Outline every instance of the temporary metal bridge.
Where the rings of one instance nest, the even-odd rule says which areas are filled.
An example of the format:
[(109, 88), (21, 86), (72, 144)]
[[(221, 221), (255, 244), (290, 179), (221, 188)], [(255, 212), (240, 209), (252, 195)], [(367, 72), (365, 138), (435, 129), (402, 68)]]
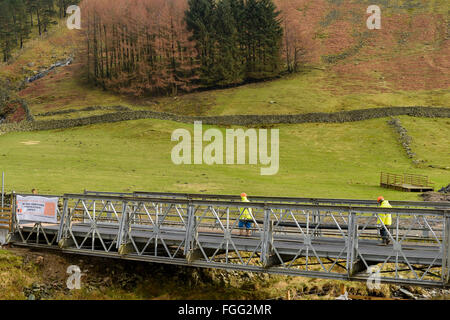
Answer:
[[(17, 194), (12, 195), (12, 207), (11, 232), (7, 239), (15, 245), (53, 249), (70, 253), (189, 266), (260, 272), (297, 276), (363, 281), (376, 281), (409, 285), (450, 287), (450, 207), (448, 203), (430, 202), (390, 201), (394, 208), (378, 208), (375, 201), (362, 200), (294, 198), (250, 196), (251, 202), (244, 203), (236, 196), (139, 192), (129, 193), (114, 193), (85, 191), (84, 194), (66, 194), (60, 198), (60, 204), (57, 211), (58, 223), (54, 224), (17, 221), (14, 198)], [(391, 214), (393, 223), (387, 230), (391, 243), (383, 246), (378, 235), (377, 223), (381, 214)], [(252, 213), (252, 234), (248, 236), (240, 235), (238, 224), (241, 208), (250, 208)]]

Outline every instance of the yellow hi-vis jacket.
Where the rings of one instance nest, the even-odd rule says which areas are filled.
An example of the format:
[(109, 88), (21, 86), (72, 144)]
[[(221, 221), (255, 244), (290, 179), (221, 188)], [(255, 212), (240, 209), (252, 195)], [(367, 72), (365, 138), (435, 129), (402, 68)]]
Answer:
[[(392, 223), (392, 219), (391, 214), (379, 214), (379, 218), (377, 222), (377, 224), (381, 225), (380, 219), (382, 221), (385, 226), (390, 226)], [(385, 208), (393, 208), (387, 200), (385, 200), (381, 203), (380, 207)]]
[[(251, 208), (240, 208), (240, 215), (239, 219), (242, 220), (253, 220), (252, 213), (252, 212)], [(241, 201), (243, 202), (251, 202), (246, 198)]]

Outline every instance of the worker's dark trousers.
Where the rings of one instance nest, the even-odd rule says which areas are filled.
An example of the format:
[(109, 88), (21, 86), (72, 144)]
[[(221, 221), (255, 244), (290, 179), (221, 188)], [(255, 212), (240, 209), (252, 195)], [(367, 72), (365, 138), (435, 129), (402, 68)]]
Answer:
[[(389, 230), (389, 226), (384, 226), (386, 227), (380, 226), (379, 227), (379, 232), (381, 237), (384, 243), (385, 242), (386, 242), (390, 240), (388, 230)], [(386, 229), (387, 227), (387, 231)]]

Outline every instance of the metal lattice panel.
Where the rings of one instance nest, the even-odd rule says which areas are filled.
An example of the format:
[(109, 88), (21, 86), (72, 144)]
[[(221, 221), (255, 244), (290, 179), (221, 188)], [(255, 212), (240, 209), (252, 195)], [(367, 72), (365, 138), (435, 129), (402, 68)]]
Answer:
[[(448, 287), (449, 279), (450, 220), (448, 214), (441, 208), (416, 207), (378, 208), (369, 204), (356, 207), (323, 201), (325, 204), (294, 202), (290, 199), (273, 202), (242, 202), (226, 199), (196, 199), (166, 195), (86, 193), (82, 195), (65, 195), (59, 207), (57, 224), (22, 224), (13, 219), (13, 241), (18, 244), (57, 248), (71, 252), (174, 264), (326, 278), (363, 281), (369, 279), (375, 268), (382, 282)], [(250, 209), (251, 235), (245, 235), (239, 226), (242, 209)], [(380, 245), (379, 229), (385, 230), (390, 241), (390, 245)], [(385, 226), (380, 218), (381, 214), (392, 214), (392, 226)]]

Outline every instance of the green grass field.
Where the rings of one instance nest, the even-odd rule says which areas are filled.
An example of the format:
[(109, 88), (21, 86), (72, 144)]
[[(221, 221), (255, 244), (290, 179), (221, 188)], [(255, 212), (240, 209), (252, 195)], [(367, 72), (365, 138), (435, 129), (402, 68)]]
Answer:
[(408, 117), (399, 117), (402, 124), (408, 131), (413, 140), (412, 147), (415, 151), (420, 159), (427, 161), (426, 163), (436, 165), (443, 167), (450, 167), (450, 119), (420, 119)]
[(339, 89), (344, 83), (337, 77), (332, 77), (332, 73), (317, 70), (313, 70), (302, 74), (292, 75), (279, 80), (247, 85), (235, 89), (220, 90), (209, 93), (197, 94), (197, 98), (205, 104), (210, 106), (204, 111), (207, 115), (264, 114), (288, 114), (322, 112), (331, 112), (394, 106), (439, 106), (450, 107), (450, 90), (426, 90), (414, 92), (406, 92), (398, 90), (391, 90), (387, 92), (374, 92), (370, 90), (352, 93), (339, 93)]
[[(428, 175), (439, 187), (450, 183), (450, 171), (428, 168), (415, 168), (405, 154), (394, 131), (387, 123), (388, 118), (353, 123), (339, 124), (320, 124), (282, 125), (275, 128), (280, 128), (280, 171), (274, 176), (260, 176), (260, 165), (174, 165), (171, 160), (171, 150), (177, 143), (171, 141), (172, 131), (178, 128), (194, 129), (192, 125), (154, 120), (143, 120), (97, 125), (63, 130), (9, 133), (0, 137), (0, 168), (7, 174), (6, 189), (20, 192), (27, 192), (36, 187), (41, 194), (61, 194), (67, 192), (81, 192), (85, 189), (117, 192), (143, 190), (154, 191), (232, 194), (238, 194), (244, 191), (251, 195), (315, 197), (331, 197), (372, 199), (382, 194), (389, 199), (402, 199), (419, 200), (418, 195), (379, 188), (379, 175), (381, 171), (397, 173), (414, 173)], [(421, 126), (427, 127), (434, 140), (419, 148), (423, 140), (417, 139), (419, 156), (433, 163), (444, 163), (446, 158), (441, 149), (449, 146), (448, 120), (432, 120), (403, 117), (401, 121), (408, 125), (413, 122), (420, 131)]]
[[(235, 88), (193, 93), (180, 96), (176, 98), (170, 97), (132, 99), (96, 88), (85, 84), (73, 66), (67, 70), (63, 68), (43, 79), (33, 84), (20, 95), (27, 100), (33, 114), (56, 110), (77, 109), (98, 105), (105, 106), (123, 105), (133, 109), (162, 111), (179, 114), (194, 115), (208, 115), (289, 114), (321, 112), (331, 112), (394, 106), (437, 106), (450, 107), (450, 90), (430, 90), (410, 91), (392, 90), (384, 92), (378, 92), (367, 89), (361, 92), (343, 93), (339, 89), (343, 84), (339, 78), (331, 76), (329, 72), (318, 70), (310, 70), (303, 73), (288, 76), (284, 78), (265, 82), (245, 85)], [(70, 117), (88, 116), (87, 112), (63, 116)]]

